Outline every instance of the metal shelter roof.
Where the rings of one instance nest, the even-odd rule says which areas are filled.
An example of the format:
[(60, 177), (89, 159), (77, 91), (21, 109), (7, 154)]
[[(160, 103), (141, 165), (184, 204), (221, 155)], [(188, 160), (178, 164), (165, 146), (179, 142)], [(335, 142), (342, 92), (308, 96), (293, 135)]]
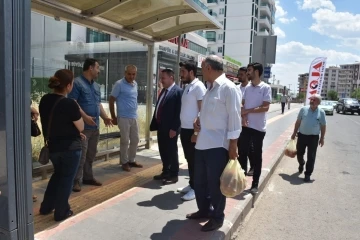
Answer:
[(159, 41), (163, 41), (180, 35), (192, 31), (204, 29), (218, 29), (223, 27), (214, 17), (209, 14), (206, 6), (199, 0), (32, 0), (32, 10), (59, 19), (85, 26), (90, 28), (124, 37), (140, 42), (148, 44)]

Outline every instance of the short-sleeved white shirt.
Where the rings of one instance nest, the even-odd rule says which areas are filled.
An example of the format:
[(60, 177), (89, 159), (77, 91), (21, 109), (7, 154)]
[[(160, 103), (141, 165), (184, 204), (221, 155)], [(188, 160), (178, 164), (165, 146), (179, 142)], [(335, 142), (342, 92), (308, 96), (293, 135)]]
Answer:
[(242, 96), (244, 96), (245, 91), (246, 87), (250, 85), (251, 83), (250, 82), (245, 86), (243, 87), (241, 84), (237, 85), (240, 90), (241, 90)]
[[(266, 102), (270, 102), (270, 104), (272, 100), (271, 91), (271, 87), (267, 84), (263, 82), (262, 81), (259, 85), (255, 86), (251, 84), (246, 87), (243, 98), (245, 102), (244, 107), (245, 109), (249, 109), (256, 108), (262, 105), (264, 101)], [(266, 132), (266, 112), (261, 112), (263, 113), (249, 113), (247, 117), (248, 123), (248, 127), (262, 132)]]
[(182, 97), (181, 111), (180, 116), (181, 124), (181, 128), (188, 129), (193, 129), (193, 125), (194, 121), (198, 115), (199, 111), (198, 106), (198, 101), (203, 100), (206, 90), (205, 85), (200, 80), (196, 78), (189, 84), (185, 87)]

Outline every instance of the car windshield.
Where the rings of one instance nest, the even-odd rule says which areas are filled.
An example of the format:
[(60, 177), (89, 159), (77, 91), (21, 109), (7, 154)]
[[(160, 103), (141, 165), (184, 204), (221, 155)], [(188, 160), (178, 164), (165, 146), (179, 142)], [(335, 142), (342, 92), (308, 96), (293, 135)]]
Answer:
[(344, 101), (346, 102), (344, 103), (349, 104), (358, 103), (358, 101), (354, 99), (348, 99)]
[(331, 105), (332, 107), (333, 103), (328, 101), (324, 101), (320, 104), (325, 106), (330, 105)]

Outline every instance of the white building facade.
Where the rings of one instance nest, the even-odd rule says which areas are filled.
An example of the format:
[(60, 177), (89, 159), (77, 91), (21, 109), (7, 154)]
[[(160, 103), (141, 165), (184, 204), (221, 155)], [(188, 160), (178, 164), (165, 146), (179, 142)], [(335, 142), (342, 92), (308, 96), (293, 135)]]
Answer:
[(276, 9), (274, 0), (207, 0), (207, 5), (209, 9), (209, 13), (215, 17), (223, 25), (225, 29), (212, 31), (212, 30), (206, 32), (206, 37), (208, 41), (208, 52), (211, 54), (215, 54), (236, 64), (244, 66), (245, 65), (252, 61), (253, 37), (257, 35), (265, 36), (274, 35), (273, 25), (275, 22), (275, 15)]

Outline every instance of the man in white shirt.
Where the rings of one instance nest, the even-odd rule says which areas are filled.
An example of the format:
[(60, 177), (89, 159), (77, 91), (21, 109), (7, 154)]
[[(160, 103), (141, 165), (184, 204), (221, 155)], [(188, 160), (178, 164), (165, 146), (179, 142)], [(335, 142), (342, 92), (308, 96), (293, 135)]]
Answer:
[[(208, 82), (208, 88), (203, 100), (200, 112), (200, 116), (194, 124), (195, 135), (198, 135), (195, 148), (195, 162), (194, 183), (197, 205), (199, 210), (186, 216), (189, 219), (209, 218), (210, 220), (202, 227), (201, 231), (212, 231), (218, 229), (223, 225), (224, 217), (224, 211), (226, 203), (226, 197), (221, 193), (220, 186), (220, 177), (229, 160), (238, 158), (237, 147), (237, 141), (241, 131), (241, 93), (234, 83), (227, 79), (223, 71), (223, 60), (219, 57), (215, 55), (210, 55), (202, 63), (202, 70), (203, 76)], [(214, 206), (211, 212), (210, 205)]]
[[(247, 67), (241, 67), (238, 72), (238, 76), (239, 82), (242, 84), (238, 85), (242, 93), (242, 96), (244, 96), (245, 90), (250, 84), (250, 83), (247, 77)], [(248, 155), (249, 160), (250, 164), (250, 169), (247, 174), (249, 176), (253, 176), (253, 169), (254, 163), (253, 165), (254, 157), (254, 148), (252, 143), (250, 143), (250, 145)], [(238, 152), (240, 153), (241, 148), (241, 144), (240, 142), (245, 140), (244, 137), (243, 130), (238, 140)], [(247, 127), (244, 123), (245, 118), (244, 117), (242, 127), (243, 129)], [(240, 157), (238, 157), (239, 163), (240, 161)]]
[(197, 71), (197, 64), (193, 61), (189, 61), (184, 63), (180, 63), (180, 75), (182, 83), (187, 85), (184, 90), (182, 97), (181, 104), (181, 110), (180, 114), (181, 126), (180, 137), (185, 157), (188, 163), (189, 179), (189, 186), (183, 188), (179, 188), (178, 191), (186, 194), (181, 198), (186, 201), (195, 199), (194, 184), (194, 167), (195, 147), (196, 137), (194, 134), (194, 130), (193, 121), (197, 118), (201, 108), (201, 103), (204, 95), (206, 91), (205, 85), (196, 77)]
[(263, 72), (263, 66), (259, 63), (249, 63), (247, 70), (247, 75), (249, 80), (251, 80), (251, 85), (247, 87), (243, 99), (243, 108), (241, 112), (243, 118), (245, 118), (245, 123), (248, 127), (243, 129), (241, 145), (240, 156), (240, 162), (243, 169), (247, 172), (247, 156), (250, 147), (250, 143), (253, 143), (254, 149), (254, 167), (253, 180), (251, 188), (251, 193), (256, 194), (258, 191), (258, 186), (262, 168), (262, 152), (263, 142), (266, 132), (266, 113), (269, 109), (271, 101), (271, 88), (267, 83), (262, 82), (260, 78)]

